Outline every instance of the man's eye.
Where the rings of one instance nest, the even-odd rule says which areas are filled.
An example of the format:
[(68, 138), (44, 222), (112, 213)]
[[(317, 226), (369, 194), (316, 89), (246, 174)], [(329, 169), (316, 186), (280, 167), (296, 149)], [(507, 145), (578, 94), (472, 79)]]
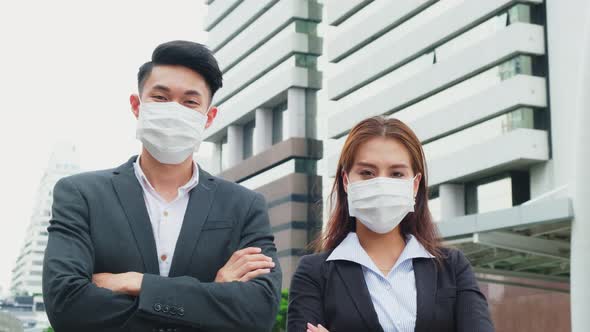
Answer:
[(162, 101), (167, 99), (163, 96), (157, 95), (152, 96), (152, 98), (156, 100), (160, 100)]

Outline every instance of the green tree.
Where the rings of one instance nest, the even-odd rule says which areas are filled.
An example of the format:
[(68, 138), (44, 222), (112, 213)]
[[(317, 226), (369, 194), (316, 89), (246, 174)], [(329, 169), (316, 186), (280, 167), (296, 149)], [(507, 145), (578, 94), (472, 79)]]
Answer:
[(278, 313), (277, 314), (276, 320), (275, 324), (273, 328), (273, 332), (283, 332), (287, 330), (287, 319), (288, 299), (289, 293), (288, 289), (286, 289), (282, 291), (280, 304)]

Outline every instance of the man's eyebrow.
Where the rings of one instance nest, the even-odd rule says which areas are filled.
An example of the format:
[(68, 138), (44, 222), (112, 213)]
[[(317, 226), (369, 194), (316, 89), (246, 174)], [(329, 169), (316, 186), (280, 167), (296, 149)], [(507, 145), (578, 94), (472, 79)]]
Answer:
[(156, 90), (161, 90), (165, 92), (169, 92), (171, 91), (170, 88), (167, 87), (163, 85), (156, 85), (152, 88)]
[(183, 94), (188, 95), (192, 95), (201, 96), (203, 95), (199, 92), (195, 90), (188, 90)]

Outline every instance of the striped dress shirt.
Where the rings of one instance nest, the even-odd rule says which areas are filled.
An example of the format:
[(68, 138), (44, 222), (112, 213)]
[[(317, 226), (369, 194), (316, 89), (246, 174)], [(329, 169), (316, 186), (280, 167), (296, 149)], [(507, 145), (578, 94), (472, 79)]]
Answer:
[(334, 250), (326, 260), (344, 260), (354, 262), (362, 266), (365, 281), (381, 326), (385, 332), (413, 332), (415, 328), (417, 307), (417, 296), (415, 279), (412, 258), (431, 258), (435, 257), (424, 248), (414, 236), (410, 235), (406, 240), (406, 246), (392, 269), (387, 276), (383, 275), (361, 245), (356, 234), (352, 231)]

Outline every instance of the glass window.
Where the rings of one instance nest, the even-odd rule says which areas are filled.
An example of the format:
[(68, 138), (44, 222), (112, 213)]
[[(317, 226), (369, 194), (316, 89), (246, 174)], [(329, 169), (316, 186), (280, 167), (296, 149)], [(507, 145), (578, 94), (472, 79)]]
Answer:
[(526, 108), (522, 108), (496, 117), (460, 131), (433, 141), (424, 145), (424, 151), (426, 156), (429, 160), (448, 155), (466, 148), (470, 146), (484, 142), (512, 131), (519, 128), (535, 128), (535, 116), (541, 116), (541, 114), (537, 115), (536, 113), (542, 113), (543, 111)]

